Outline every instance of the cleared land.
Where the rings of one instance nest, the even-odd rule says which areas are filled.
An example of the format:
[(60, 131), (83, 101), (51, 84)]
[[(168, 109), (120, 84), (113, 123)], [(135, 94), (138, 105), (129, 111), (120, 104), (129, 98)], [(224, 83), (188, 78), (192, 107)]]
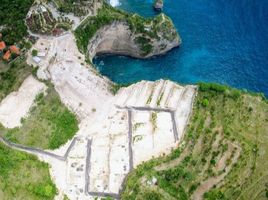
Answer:
[(268, 174), (267, 170), (268, 166), (268, 147), (267, 143), (268, 133), (268, 107), (267, 100), (260, 96), (255, 96), (222, 86), (209, 84), (201, 84), (200, 89), (194, 107), (194, 112), (191, 118), (190, 124), (186, 132), (184, 139), (179, 148), (175, 149), (172, 154), (161, 158), (152, 160), (140, 166), (129, 175), (122, 195), (122, 199), (199, 199), (267, 199), (268, 183)]
[[(45, 47), (46, 56), (42, 57), (37, 74), (45, 77), (49, 77), (60, 97), (61, 101), (71, 109), (77, 116), (80, 122), (78, 131), (74, 139), (55, 151), (46, 152), (38, 151), (39, 158), (51, 164), (51, 175), (57, 186), (59, 193), (64, 193), (71, 199), (84, 199), (109, 196), (118, 198), (121, 186), (128, 172), (137, 165), (152, 158), (152, 156), (158, 156), (164, 153), (170, 153), (172, 148), (176, 147), (186, 125), (191, 111), (193, 99), (196, 93), (196, 87), (191, 85), (183, 87), (173, 82), (165, 80), (160, 80), (156, 82), (142, 81), (125, 88), (121, 88), (115, 96), (110, 92), (111, 86), (110, 81), (99, 75), (89, 66), (85, 64), (83, 55), (78, 51), (72, 33), (52, 39), (43, 38), (37, 41), (33, 48), (39, 51)], [(140, 155), (140, 149), (144, 149), (143, 145), (149, 147)], [(32, 63), (30, 54), (27, 62)], [(37, 153), (33, 150), (28, 152)]]
[(44, 149), (54, 149), (66, 143), (70, 139), (74, 136), (78, 129), (78, 122), (75, 116), (62, 104), (58, 95), (55, 91), (52, 85), (49, 85), (45, 95), (44, 93), (40, 93), (35, 99), (35, 104), (31, 107), (29, 115), (27, 118), (21, 120), (22, 126), (17, 128), (11, 129), (0, 128), (2, 135), (11, 141), (29, 146), (36, 147)]
[[(72, 138), (78, 129), (78, 121), (74, 115), (62, 104), (58, 95), (51, 84), (47, 83), (48, 88), (45, 96), (43, 92), (35, 98), (34, 104), (31, 108), (27, 117), (21, 120), (22, 124), (21, 128), (7, 129), (0, 122), (0, 135), (5, 137), (11, 141), (30, 146), (46, 149), (54, 149), (66, 143), (68, 140)], [(0, 103), (10, 93), (18, 90), (25, 79), (32, 74), (35, 76), (34, 69), (25, 62), (25, 58), (22, 56), (10, 64), (0, 62)]]
[(38, 160), (37, 157), (24, 153), (13, 150), (0, 143), (0, 200), (20, 199), (35, 200), (39, 199), (46, 200), (52, 200), (56, 194), (56, 187), (53, 183), (51, 179), (49, 174), (48, 165)]
[(26, 117), (30, 108), (34, 102), (35, 97), (40, 93), (44, 92), (46, 88), (46, 85), (36, 79), (31, 75), (30, 76), (26, 78), (20, 87), (18, 91), (11, 92), (5, 99), (4, 98), (0, 104), (0, 121), (4, 126), (8, 128), (12, 128), (19, 127), (21, 124), (21, 118)]

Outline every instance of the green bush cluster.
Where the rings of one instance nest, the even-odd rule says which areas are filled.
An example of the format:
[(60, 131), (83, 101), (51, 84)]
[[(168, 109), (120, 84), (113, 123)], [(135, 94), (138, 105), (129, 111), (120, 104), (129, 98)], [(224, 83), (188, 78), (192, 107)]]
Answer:
[(0, 26), (4, 26), (5, 27), (1, 32), (6, 43), (10, 45), (16, 43), (17, 43), (23, 39), (27, 34), (27, 28), (24, 22), (24, 20), (33, 2), (33, 0), (1, 0), (0, 7)]
[(58, 10), (61, 12), (66, 13), (72, 13), (76, 16), (81, 17), (79, 16), (83, 16), (87, 14), (87, 13), (85, 6), (87, 5), (83, 3), (88, 3), (88, 0), (49, 0), (54, 2), (58, 6)]
[(110, 91), (115, 95), (122, 87), (126, 87), (130, 85), (131, 84), (112, 84), (110, 88)]
[(18, 89), (21, 84), (27, 76), (31, 74), (31, 67), (24, 62), (23, 58), (20, 58), (10, 64), (2, 63), (0, 60), (0, 65), (2, 65), (0, 71), (0, 101), (7, 95), (11, 92)]
[[(20, 199), (35, 200), (39, 199), (46, 200), (52, 200), (56, 194), (57, 190), (50, 177), (49, 173), (48, 164), (44, 163), (40, 161), (34, 156), (14, 150), (0, 143), (0, 200)], [(2, 193), (5, 196), (1, 196)]]
[(151, 44), (151, 40), (145, 37), (139, 36), (136, 39), (135, 37), (135, 42), (139, 45), (142, 52), (142, 55), (145, 56), (149, 54), (153, 49), (153, 46)]
[(36, 49), (33, 49), (32, 52), (32, 56), (37, 56), (38, 52)]

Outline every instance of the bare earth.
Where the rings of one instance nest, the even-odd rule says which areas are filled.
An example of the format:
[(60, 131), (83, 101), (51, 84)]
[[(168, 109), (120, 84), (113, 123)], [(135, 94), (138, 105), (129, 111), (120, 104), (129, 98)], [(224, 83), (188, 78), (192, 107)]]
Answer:
[[(110, 81), (106, 78), (99, 75), (92, 67), (85, 64), (83, 55), (78, 52), (73, 35), (70, 33), (57, 38), (40, 38), (33, 48), (45, 53), (39, 64), (38, 76), (42, 79), (49, 79), (54, 85), (63, 103), (69, 107), (78, 117), (80, 121), (79, 130), (74, 139), (55, 151), (40, 151), (24, 149), (17, 145), (16, 149), (22, 149), (34, 154), (51, 165), (50, 173), (57, 186), (59, 194), (55, 199), (62, 199), (62, 194), (66, 194), (71, 199), (93, 199), (94, 196), (103, 197), (107, 195), (118, 198), (124, 180), (128, 172), (144, 161), (169, 152), (178, 145), (186, 127), (192, 108), (193, 100), (196, 94), (196, 87), (191, 85), (183, 87), (170, 81), (162, 80), (154, 82), (142, 81), (125, 88), (120, 89), (116, 96), (112, 95), (109, 89)], [(37, 93), (44, 88), (35, 83), (28, 92), (27, 103), (19, 102), (15, 110), (20, 113), (13, 117), (14, 112), (6, 112), (11, 120), (19, 121), (17, 116), (27, 113)], [(8, 97), (1, 103), (0, 110), (14, 104), (12, 98)], [(27, 63), (35, 65), (29, 52)], [(12, 123), (6, 119), (7, 123), (3, 125)], [(21, 88), (28, 87), (23, 84)], [(30, 76), (31, 81), (35, 80)]]
[(29, 110), (35, 99), (36, 95), (45, 90), (46, 88), (45, 84), (37, 80), (32, 76), (30, 75), (29, 77), (25, 79), (18, 91), (13, 92), (8, 95), (0, 104), (0, 123), (2, 123), (5, 127), (9, 128), (13, 128), (17, 127), (21, 125), (21, 118), (22, 118), (26, 117)]

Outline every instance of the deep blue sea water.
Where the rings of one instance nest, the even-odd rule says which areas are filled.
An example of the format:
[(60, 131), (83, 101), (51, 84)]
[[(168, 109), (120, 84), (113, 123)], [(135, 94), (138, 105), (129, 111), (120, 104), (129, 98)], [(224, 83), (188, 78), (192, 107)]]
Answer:
[[(221, 83), (258, 92), (264, 92), (268, 97), (268, 0), (165, 0), (164, 13), (171, 17), (182, 38), (183, 43), (180, 48), (175, 49), (165, 55), (146, 60), (142, 60), (119, 56), (102, 56), (94, 58), (94, 63), (102, 74), (107, 76), (112, 80), (118, 83), (130, 83), (145, 79), (146, 80), (156, 80), (162, 78), (167, 78), (182, 83), (195, 83), (201, 81)], [(131, 12), (136, 12), (146, 17), (154, 16), (156, 14), (152, 8), (153, 0), (120, 0), (121, 5), (118, 7)]]

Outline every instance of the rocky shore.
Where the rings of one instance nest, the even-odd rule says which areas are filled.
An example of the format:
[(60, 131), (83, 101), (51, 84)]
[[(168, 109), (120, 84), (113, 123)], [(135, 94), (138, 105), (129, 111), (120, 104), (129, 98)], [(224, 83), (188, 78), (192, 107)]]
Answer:
[(154, 5), (155, 6), (153, 6), (156, 11), (162, 11), (163, 9), (164, 4), (163, 0), (155, 0)]

